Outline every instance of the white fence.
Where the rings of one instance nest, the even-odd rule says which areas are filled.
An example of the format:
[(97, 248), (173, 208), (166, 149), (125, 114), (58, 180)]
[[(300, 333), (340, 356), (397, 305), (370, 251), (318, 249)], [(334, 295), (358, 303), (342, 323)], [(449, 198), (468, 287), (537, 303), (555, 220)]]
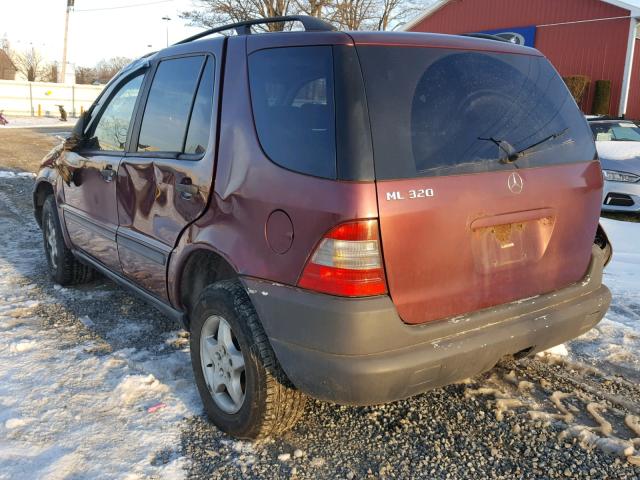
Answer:
[(88, 109), (104, 87), (100, 86), (73, 84), (69, 84), (4, 80), (0, 80), (0, 110), (4, 110), (5, 114), (12, 115), (55, 116), (59, 115), (58, 105), (63, 105), (69, 116), (79, 116), (82, 111)]

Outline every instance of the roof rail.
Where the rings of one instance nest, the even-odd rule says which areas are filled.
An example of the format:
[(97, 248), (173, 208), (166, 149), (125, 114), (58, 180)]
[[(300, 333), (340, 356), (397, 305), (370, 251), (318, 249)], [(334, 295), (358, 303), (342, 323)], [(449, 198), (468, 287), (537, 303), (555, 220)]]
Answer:
[(336, 31), (335, 27), (329, 23), (316, 17), (304, 15), (291, 15), (289, 16), (270, 17), (261, 19), (255, 19), (229, 24), (206, 30), (178, 42), (173, 45), (178, 45), (188, 43), (194, 41), (212, 34), (229, 30), (235, 30), (238, 35), (247, 35), (251, 34), (251, 26), (255, 25), (271, 23), (299, 21), (307, 31)]
[(459, 35), (469, 37), (480, 38), (490, 40), (510, 43), (513, 43), (508, 40), (499, 36), (490, 34), (482, 33), (465, 33)]

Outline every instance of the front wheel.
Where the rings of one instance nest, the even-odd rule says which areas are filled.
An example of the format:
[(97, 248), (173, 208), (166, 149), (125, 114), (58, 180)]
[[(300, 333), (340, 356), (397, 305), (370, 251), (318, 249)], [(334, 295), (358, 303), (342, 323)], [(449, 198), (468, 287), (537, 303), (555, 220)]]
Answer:
[(280, 367), (250, 300), (240, 282), (236, 280), (225, 280), (205, 288), (200, 295), (191, 317), (191, 359), (198, 389), (208, 416), (218, 428), (236, 437), (255, 439), (277, 434), (290, 429), (303, 414), (306, 400), (304, 395), (293, 387)]
[(90, 281), (93, 277), (94, 271), (88, 266), (79, 262), (74, 256), (70, 249), (65, 244), (59, 219), (55, 201), (53, 195), (49, 195), (45, 200), (42, 211), (42, 228), (45, 254), (50, 274), (53, 280), (61, 286), (83, 283)]

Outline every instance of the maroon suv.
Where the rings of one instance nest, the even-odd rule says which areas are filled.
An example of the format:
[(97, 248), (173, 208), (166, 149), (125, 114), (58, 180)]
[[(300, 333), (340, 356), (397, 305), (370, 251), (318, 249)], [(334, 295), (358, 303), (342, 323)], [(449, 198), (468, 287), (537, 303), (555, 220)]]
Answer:
[[(197, 385), (208, 415), (219, 428), (239, 437), (254, 438), (277, 433), (293, 426), (303, 413), (306, 395), (343, 404), (374, 404), (397, 400), (486, 371), (505, 355), (529, 355), (585, 333), (604, 316), (611, 295), (600, 279), (611, 249), (598, 221), (603, 180), (590, 130), (557, 72), (537, 50), (487, 38), (409, 33), (338, 32), (316, 18), (294, 17), (305, 30), (251, 35), (252, 21), (208, 31), (132, 63), (110, 82), (65, 143), (46, 157), (34, 191), (35, 218), (42, 224), (47, 261), (54, 280), (62, 285), (87, 281), (95, 269), (131, 289), (172, 317), (182, 320), (191, 333), (191, 354)], [(238, 35), (202, 38), (231, 27)]]

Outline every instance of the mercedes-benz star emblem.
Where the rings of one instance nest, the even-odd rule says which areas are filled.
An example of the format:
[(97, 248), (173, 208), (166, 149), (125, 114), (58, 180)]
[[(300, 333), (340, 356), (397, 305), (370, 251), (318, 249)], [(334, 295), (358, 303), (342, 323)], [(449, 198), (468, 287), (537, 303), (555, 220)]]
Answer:
[(521, 193), (523, 189), (523, 180), (521, 176), (516, 172), (512, 172), (508, 179), (508, 187), (511, 192), (515, 194)]

